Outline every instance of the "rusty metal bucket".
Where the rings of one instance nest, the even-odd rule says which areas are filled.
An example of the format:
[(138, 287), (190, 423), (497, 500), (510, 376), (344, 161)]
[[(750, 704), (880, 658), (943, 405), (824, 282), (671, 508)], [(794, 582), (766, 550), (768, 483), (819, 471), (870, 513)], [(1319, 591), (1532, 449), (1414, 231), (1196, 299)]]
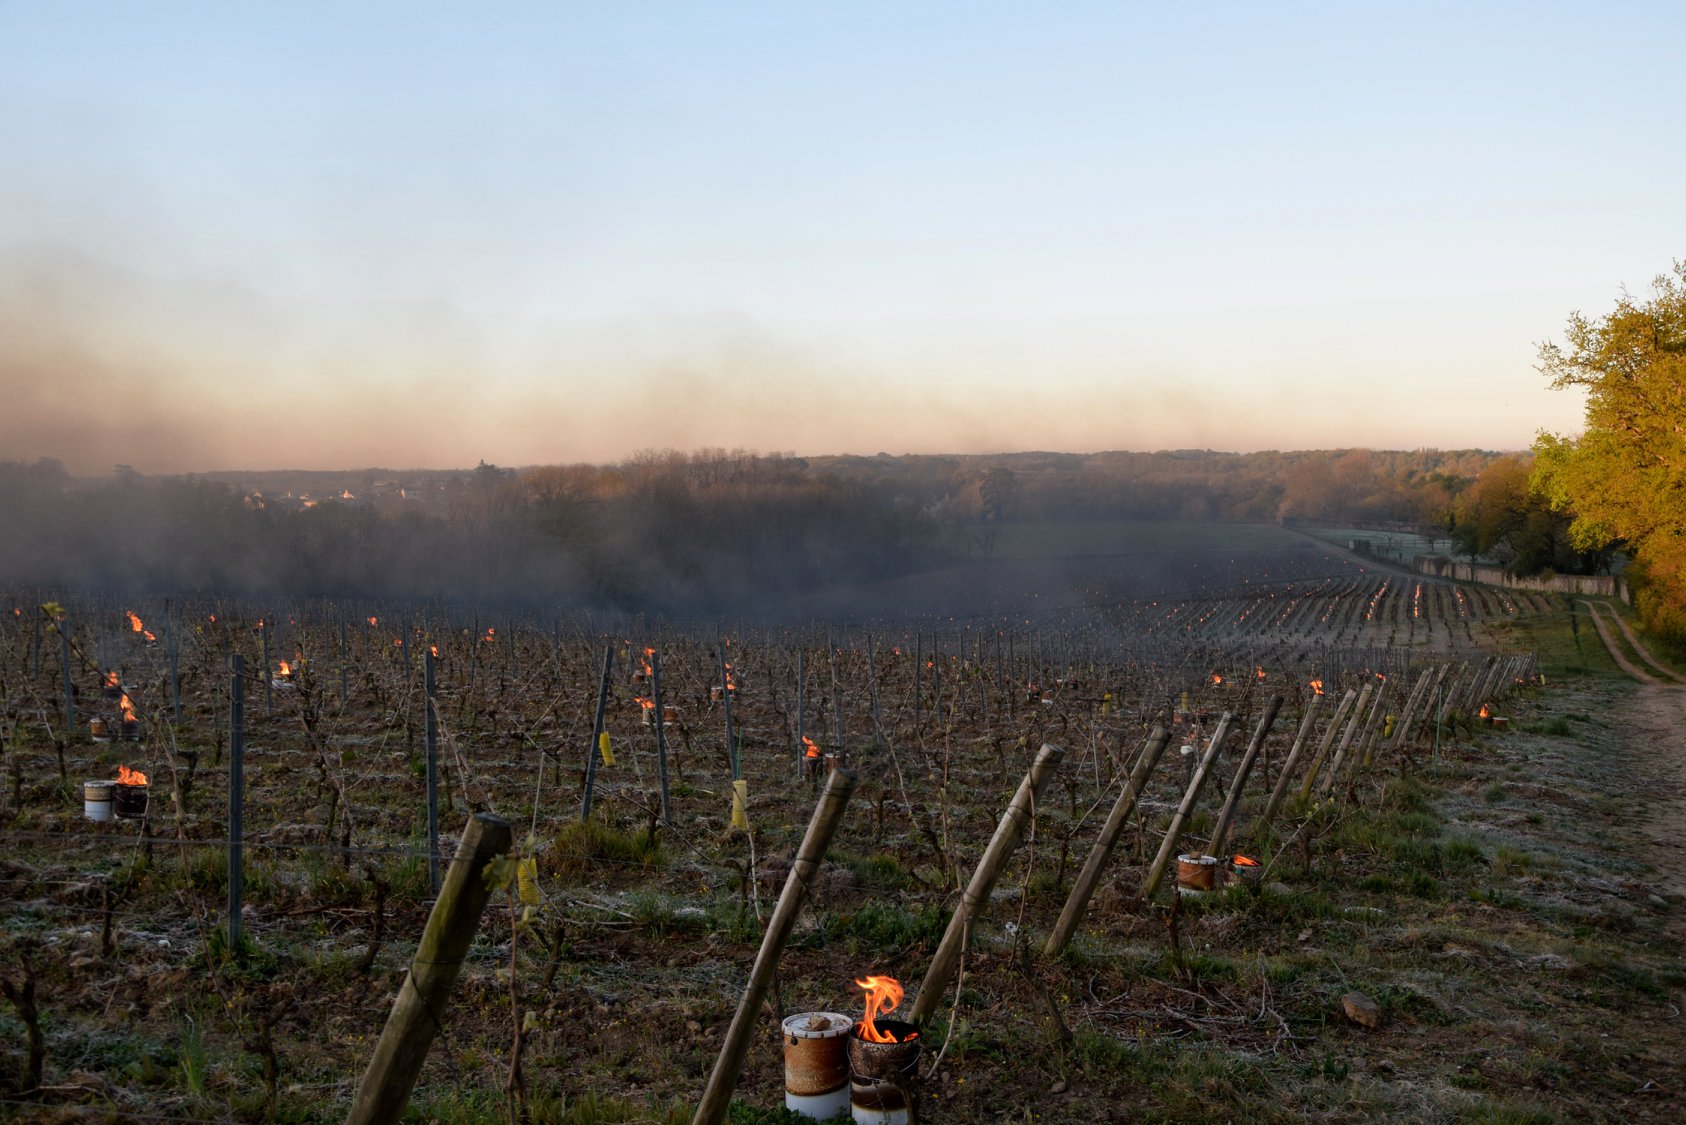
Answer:
[(913, 1098), (922, 1041), (917, 1035), (915, 1025), (903, 1021), (879, 1019), (874, 1021), (877, 1029), (902, 1041), (888, 1043), (870, 1042), (853, 1035), (848, 1038), (849, 1084), (849, 1103), (852, 1119), (859, 1125), (911, 1125), (914, 1120)]
[(849, 1070), (845, 1045), (855, 1025), (852, 1017), (832, 1012), (808, 1012), (791, 1015), (782, 1021), (784, 1052), (786, 1107), (794, 1112), (819, 1120), (825, 1120), (841, 1114), (849, 1106)]

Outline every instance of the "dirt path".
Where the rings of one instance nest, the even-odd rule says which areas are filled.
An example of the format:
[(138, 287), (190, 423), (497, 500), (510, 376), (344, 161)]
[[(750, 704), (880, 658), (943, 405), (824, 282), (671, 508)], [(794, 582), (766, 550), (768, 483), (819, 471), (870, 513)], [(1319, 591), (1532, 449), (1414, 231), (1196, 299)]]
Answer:
[[(1660, 680), (1638, 667), (1628, 658), (1625, 651), (1613, 636), (1604, 613), (1598, 603), (1583, 600), (1579, 603), (1586, 607), (1603, 644), (1617, 665), (1632, 678), (1646, 684), (1660, 684)], [(1654, 660), (1632, 634), (1628, 633), (1629, 638), (1633, 641), (1635, 649), (1645, 657), (1648, 663), (1656, 664)]]
[[(1686, 696), (1681, 676), (1659, 663), (1613, 608), (1583, 599), (1599, 635), (1616, 663), (1639, 683), (1631, 692), (1624, 692), (1620, 708), (1622, 739), (1638, 783), (1638, 806), (1646, 810), (1640, 825), (1652, 844), (1652, 858), (1658, 869), (1658, 888), (1662, 893), (1686, 896)], [(1673, 682), (1666, 682), (1636, 666), (1612, 635), (1608, 622), (1612, 617), (1639, 658)]]
[(1652, 857), (1659, 871), (1659, 888), (1663, 893), (1686, 896), (1686, 691), (1673, 685), (1651, 684), (1637, 686), (1627, 698), (1630, 704), (1622, 718), (1623, 739), (1640, 782), (1638, 793), (1640, 807), (1647, 811), (1640, 824), (1655, 848)]

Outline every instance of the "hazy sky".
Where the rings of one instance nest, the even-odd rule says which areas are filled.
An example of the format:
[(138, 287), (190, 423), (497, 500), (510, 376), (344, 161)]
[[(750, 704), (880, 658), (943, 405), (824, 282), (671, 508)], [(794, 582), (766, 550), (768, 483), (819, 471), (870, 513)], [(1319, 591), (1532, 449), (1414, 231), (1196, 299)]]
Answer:
[(1569, 312), (1601, 313), (1686, 254), (1686, 4), (1511, 3), (727, 4), (103, 3), (0, 0), (0, 459), (58, 456), (77, 471), (466, 465), (615, 460), (639, 448), (721, 446), (806, 453), (1373, 446), (1523, 448), (1539, 429), (1578, 429), (1582, 400), (1550, 389), (1534, 367), (1538, 342), (1560, 338)]

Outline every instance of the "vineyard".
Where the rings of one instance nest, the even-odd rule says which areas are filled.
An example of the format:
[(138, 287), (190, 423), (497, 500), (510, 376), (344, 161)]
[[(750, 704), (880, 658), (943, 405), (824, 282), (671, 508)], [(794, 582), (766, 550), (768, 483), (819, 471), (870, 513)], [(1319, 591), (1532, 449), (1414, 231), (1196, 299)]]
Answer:
[[(470, 816), (493, 811), (515, 826), (514, 876), (494, 896), (410, 1104), (418, 1120), (685, 1121), (703, 1089), (820, 789), (836, 767), (860, 779), (783, 956), (730, 1110), (736, 1121), (785, 1121), (777, 1018), (808, 1010), (859, 1012), (858, 977), (888, 973), (915, 991), (979, 856), (1041, 746), (1060, 746), (1065, 759), (1035, 804), (1031, 830), (971, 927), (958, 974), (923, 1031), (922, 1120), (1114, 1120), (1126, 1106), (1145, 1116), (1456, 1116), (1483, 1096), (1562, 1105), (1547, 1086), (1447, 1085), (1437, 1065), (1410, 1059), (1463, 1009), (1369, 947), (1417, 949), (1419, 913), (1480, 898), (1495, 847), (1446, 830), (1432, 803), (1447, 779), (1484, 777), (1496, 712), (1537, 710), (1540, 666), (1530, 652), (1495, 652), (1491, 629), (1563, 618), (1565, 602), (1341, 567), (1322, 556), (1247, 576), (1244, 560), (1218, 560), (1180, 597), (1125, 600), (1091, 567), (1075, 601), (1010, 616), (845, 626), (688, 628), (636, 619), (540, 618), (437, 606), (14, 596), (0, 625), (5, 793), (0, 832), (7, 1008), (0, 1016), (0, 1084), (11, 1108), (160, 1120), (342, 1120), (415, 951), (440, 877)], [(1154, 728), (1168, 736), (1070, 948), (1044, 956), (1043, 941)], [(1173, 819), (1176, 850), (1256, 856), (1264, 877), (1195, 896), (1148, 886), (1148, 869)], [(1399, 1045), (1395, 1072), (1349, 1079), (1360, 1026), (1330, 1013), (1364, 972)], [(146, 815), (88, 820), (83, 786), (125, 769), (149, 778)], [(1238, 817), (1214, 842), (1216, 811), (1233, 793)]]

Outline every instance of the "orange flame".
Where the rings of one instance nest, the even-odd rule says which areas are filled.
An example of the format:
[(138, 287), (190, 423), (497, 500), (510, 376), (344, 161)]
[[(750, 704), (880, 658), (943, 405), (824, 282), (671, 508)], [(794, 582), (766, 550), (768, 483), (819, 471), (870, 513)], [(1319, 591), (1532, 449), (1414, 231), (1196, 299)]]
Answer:
[(655, 655), (656, 651), (655, 647), (648, 647), (643, 650), (645, 657), (651, 657)]
[(1479, 710), (1479, 718), (1489, 718), (1492, 714), (1491, 708), (1489, 704), (1484, 703)]
[(122, 713), (122, 720), (125, 722), (138, 722), (138, 717), (135, 711), (134, 706), (128, 695), (126, 693), (121, 696), (119, 703), (119, 707)]
[(1246, 856), (1237, 854), (1231, 859), (1234, 865), (1240, 867), (1257, 867), (1262, 865), (1258, 861)]
[(367, 622), (370, 627), (378, 627), (378, 616), (368, 616)]
[(116, 687), (120, 685), (119, 673), (114, 670), (108, 672), (106, 676), (105, 683), (106, 687)]
[(1223, 681), (1223, 677), (1218, 674), (1211, 674), (1211, 682), (1215, 685), (1221, 685)]
[[(878, 1014), (893, 1011), (903, 998), (904, 990), (899, 981), (891, 977), (874, 975), (863, 979), (857, 979), (854, 983), (865, 991), (864, 1002), (866, 1012), (856, 1032), (862, 1040), (871, 1042), (886, 1043), (899, 1041), (893, 1035), (881, 1031), (876, 1027), (875, 1019)], [(909, 1040), (918, 1033), (910, 1033)]]
[(482, 641), (487, 643), (492, 642), (495, 638), (495, 629), (492, 627), (488, 627), (485, 632)]
[(137, 770), (133, 770), (126, 766), (119, 764), (116, 783), (120, 785), (139, 786), (148, 786), (148, 776)]
[(439, 656), (438, 645), (429, 645), (431, 654), (437, 659)]
[(1267, 672), (1261, 667), (1257, 667), (1255, 671), (1255, 675), (1258, 680), (1263, 680), (1267, 678)]
[(812, 759), (819, 758), (821, 755), (820, 749), (816, 743), (805, 734), (802, 738), (805, 748), (805, 757)]
[(655, 705), (653, 699), (639, 697), (637, 701), (645, 711), (650, 711), (654, 709)]
[(142, 620), (132, 611), (125, 611), (128, 620), (132, 631), (136, 633), (140, 633), (144, 631)]
[(403, 647), (404, 643), (403, 638), (394, 638), (393, 643), (394, 647)]
[(157, 638), (155, 634), (148, 630), (143, 630), (143, 637), (146, 642), (155, 642)]
[(1316, 695), (1320, 696), (1324, 694), (1322, 679), (1315, 679), (1308, 682)]

